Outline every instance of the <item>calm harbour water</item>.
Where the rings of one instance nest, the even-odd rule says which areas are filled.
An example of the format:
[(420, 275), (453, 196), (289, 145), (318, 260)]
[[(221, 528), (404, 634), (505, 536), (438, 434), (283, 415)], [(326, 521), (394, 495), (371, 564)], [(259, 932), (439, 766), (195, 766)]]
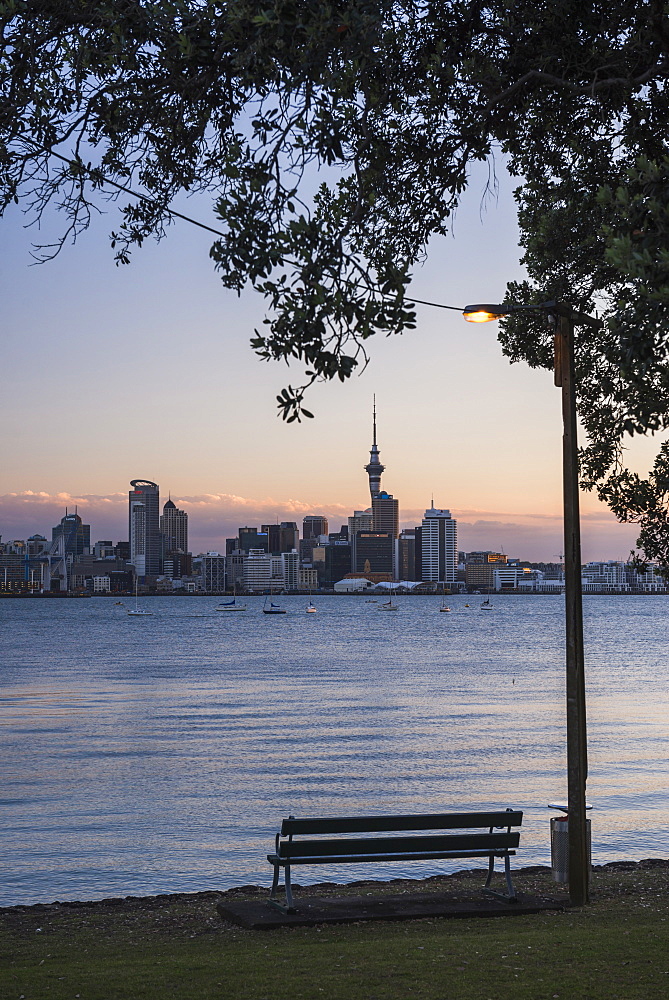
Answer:
[[(384, 612), (361, 597), (317, 597), (318, 614), (305, 615), (306, 598), (281, 597), (288, 615), (262, 616), (262, 598), (250, 598), (246, 613), (215, 613), (216, 598), (157, 598), (145, 601), (153, 617), (131, 618), (111, 600), (0, 600), (0, 750), (5, 778), (0, 799), (4, 861), (0, 905), (200, 890), (272, 882), (266, 858), (282, 816), (430, 812), (512, 806), (526, 811), (516, 866), (550, 863), (548, 802), (565, 799), (563, 601), (560, 597), (495, 597), (493, 613), (479, 611), (480, 598), (453, 597), (451, 614), (438, 614), (439, 598), (400, 597), (398, 612)], [(669, 735), (667, 729), (669, 597), (585, 597), (585, 627), (593, 862), (669, 856)], [(444, 866), (436, 862), (300, 870), (298, 882), (426, 875), (468, 866), (466, 861)]]

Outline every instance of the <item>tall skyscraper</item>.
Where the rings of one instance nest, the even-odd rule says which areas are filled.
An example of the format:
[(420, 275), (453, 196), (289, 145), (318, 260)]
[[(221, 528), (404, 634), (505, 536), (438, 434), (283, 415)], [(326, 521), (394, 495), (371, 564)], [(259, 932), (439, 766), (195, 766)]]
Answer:
[(75, 513), (71, 514), (67, 512), (58, 525), (52, 529), (52, 544), (62, 536), (64, 541), (63, 555), (75, 557), (83, 555), (85, 550), (90, 549), (90, 526), (83, 523), (75, 508)]
[(279, 523), (265, 524), (261, 526), (261, 532), (266, 535), (267, 541), (267, 551), (268, 553), (277, 555), (281, 553), (281, 532)]
[(304, 542), (313, 539), (317, 539), (322, 535), (328, 535), (329, 526), (328, 521), (324, 516), (309, 515), (304, 517), (303, 522), (303, 530), (302, 535)]
[(348, 538), (351, 539), (360, 531), (372, 531), (372, 515), (371, 510), (362, 511), (356, 510), (348, 519)]
[(371, 500), (381, 492), (381, 475), (386, 468), (380, 463), (379, 450), (377, 444), (375, 395), (374, 397), (373, 412), (373, 443), (370, 452), (370, 462), (364, 467), (368, 475)]
[(293, 551), (299, 551), (299, 531), (296, 522), (280, 522), (280, 552), (285, 553)]
[(178, 551), (188, 553), (188, 513), (177, 508), (170, 498), (165, 504), (160, 519), (160, 531), (163, 537), (165, 553)]
[(266, 553), (267, 549), (267, 538), (264, 530), (259, 534), (257, 527), (252, 527), (246, 526), (238, 528), (238, 545), (240, 549), (247, 553), (252, 549), (263, 549)]
[(426, 510), (422, 523), (421, 540), (422, 568), (422, 581), (450, 583), (455, 582), (457, 563), (457, 523), (451, 516), (450, 511), (432, 508)]
[(372, 500), (372, 529), (376, 532), (391, 532), (395, 538), (399, 536), (399, 501), (384, 491), (380, 491)]
[(134, 567), (136, 576), (157, 575), (161, 572), (161, 547), (159, 501), (159, 486), (151, 481), (139, 479), (131, 481), (129, 495), (129, 522), (130, 562)]

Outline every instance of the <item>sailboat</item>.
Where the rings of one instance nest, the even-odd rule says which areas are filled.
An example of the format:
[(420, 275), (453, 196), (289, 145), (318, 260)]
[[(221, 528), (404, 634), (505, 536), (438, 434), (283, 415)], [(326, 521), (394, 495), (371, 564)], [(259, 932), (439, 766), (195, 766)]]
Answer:
[(286, 609), (281, 607), (270, 600), (268, 605), (266, 596), (262, 610), (264, 614), (286, 614)]
[(392, 596), (393, 598), (392, 586), (389, 593), (389, 599), (387, 602), (379, 603), (378, 608), (381, 610), (398, 610), (398, 604), (393, 603)]
[(442, 601), (441, 605), (439, 609), (440, 612), (451, 612), (451, 608), (447, 605), (446, 600), (445, 589), (442, 583)]
[(233, 597), (232, 601), (226, 602), (222, 602), (216, 607), (215, 611), (243, 611), (247, 610), (246, 604), (238, 603), (236, 600), (236, 584), (233, 590)]
[(135, 616), (139, 617), (152, 616), (152, 612), (139, 608), (138, 603), (138, 578), (136, 575), (135, 580), (135, 609), (127, 609), (127, 614), (130, 616)]
[(480, 609), (484, 611), (493, 610), (493, 606), (490, 601), (489, 598), (485, 598), (487, 599), (481, 604)]

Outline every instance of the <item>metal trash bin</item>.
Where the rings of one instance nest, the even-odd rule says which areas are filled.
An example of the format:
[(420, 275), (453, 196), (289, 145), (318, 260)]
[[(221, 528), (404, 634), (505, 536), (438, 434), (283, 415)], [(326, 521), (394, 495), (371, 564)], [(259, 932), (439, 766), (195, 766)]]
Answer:
[[(554, 882), (565, 883), (569, 882), (569, 836), (568, 815), (550, 817), (551, 863)], [(591, 868), (591, 820), (586, 818), (586, 837), (588, 874)]]

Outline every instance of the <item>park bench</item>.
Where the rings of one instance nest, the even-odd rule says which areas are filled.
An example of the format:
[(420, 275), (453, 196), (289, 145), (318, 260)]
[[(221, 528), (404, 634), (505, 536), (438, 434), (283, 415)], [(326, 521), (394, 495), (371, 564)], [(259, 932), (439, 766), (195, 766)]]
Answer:
[[(392, 816), (367, 816), (320, 818), (285, 818), (276, 837), (275, 852), (266, 856), (275, 869), (269, 904), (289, 913), (295, 913), (291, 884), (291, 868), (296, 865), (312, 865), (375, 862), (455, 859), (475, 857), (488, 857), (488, 876), (483, 891), (513, 902), (518, 901), (511, 878), (510, 859), (519, 843), (520, 832), (511, 828), (521, 826), (523, 811), (508, 809), (490, 812), (447, 813)], [(496, 858), (504, 859), (507, 894), (491, 889)], [(284, 868), (285, 906), (278, 898), (280, 868)], [(369, 836), (377, 833), (392, 834), (392, 836)]]

